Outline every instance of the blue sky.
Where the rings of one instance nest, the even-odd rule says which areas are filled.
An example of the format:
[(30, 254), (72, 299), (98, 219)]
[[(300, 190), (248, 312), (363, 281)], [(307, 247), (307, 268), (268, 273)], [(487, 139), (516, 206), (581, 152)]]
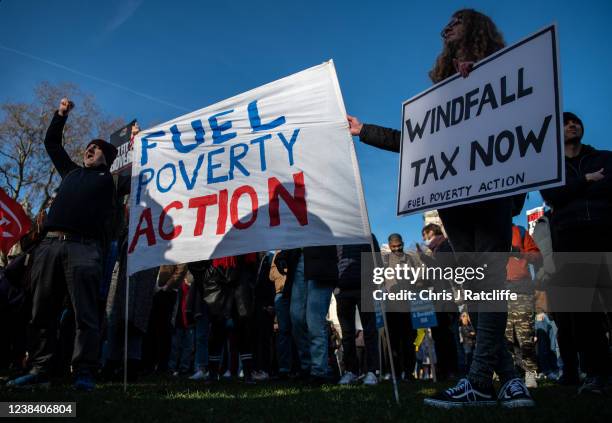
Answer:
[[(107, 0), (103, 2), (0, 0), (0, 101), (31, 101), (33, 87), (44, 79), (53, 82), (71, 81), (94, 95), (104, 112), (128, 119), (138, 118), (142, 128), (162, 122), (330, 59), (334, 60), (348, 112), (364, 121), (399, 128), (402, 102), (430, 86), (427, 74), (441, 48), (440, 31), (455, 10), (464, 7), (472, 7), (492, 16), (508, 43), (512, 43), (553, 22), (559, 25), (564, 108), (580, 115), (585, 123), (585, 142), (600, 148), (612, 149), (610, 134), (612, 84), (606, 79), (612, 68), (610, 25), (612, 17), (612, 2), (528, 1), (349, 1), (175, 1)], [(398, 156), (357, 143), (357, 150), (373, 230), (381, 241), (391, 232), (401, 232), (408, 241), (420, 238), (421, 215), (398, 218), (395, 214)], [(535, 193), (530, 195), (526, 207), (538, 206), (542, 199)], [(71, 72), (50, 62), (75, 70)]]

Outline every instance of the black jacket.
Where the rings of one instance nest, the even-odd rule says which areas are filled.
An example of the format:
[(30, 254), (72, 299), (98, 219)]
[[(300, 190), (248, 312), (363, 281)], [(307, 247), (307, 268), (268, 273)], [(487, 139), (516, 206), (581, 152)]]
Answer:
[[(552, 210), (551, 225), (556, 230), (561, 230), (588, 226), (611, 225), (610, 220), (612, 213), (612, 152), (604, 150), (598, 150), (588, 145), (583, 145), (580, 154), (572, 159), (566, 158), (565, 172), (566, 182), (564, 186), (542, 190), (541, 195)], [(585, 177), (586, 174), (596, 172), (603, 168), (605, 177), (601, 180), (594, 182), (588, 182)]]
[[(219, 318), (247, 318), (253, 315), (254, 299), (253, 289), (255, 285), (257, 276), (257, 263), (246, 264), (242, 255), (238, 259), (238, 266), (234, 268), (214, 267), (211, 260), (189, 263), (188, 268), (194, 278), (194, 284), (199, 284), (194, 289), (194, 294), (199, 292), (206, 305), (211, 316)], [(194, 310), (194, 318), (197, 311), (194, 302), (192, 306), (188, 306), (189, 310)], [(196, 297), (190, 301), (197, 301)]]
[(109, 233), (114, 211), (115, 189), (114, 182), (107, 166), (101, 166), (94, 168), (81, 167), (72, 161), (62, 145), (62, 133), (67, 116), (60, 116), (56, 112), (47, 131), (44, 143), (47, 152), (62, 179), (57, 195), (49, 211), (45, 225), (45, 230), (58, 230), (106, 242)]
[(275, 258), (275, 262), (279, 271), (282, 272), (286, 267), (287, 271), (287, 276), (283, 292), (284, 297), (290, 297), (293, 281), (295, 276), (295, 272), (300, 256), (304, 254), (304, 280), (316, 280), (325, 284), (335, 287), (338, 279), (338, 260), (336, 246), (319, 246), (317, 247), (308, 247), (281, 251)]
[(272, 261), (272, 256), (266, 253), (259, 261), (256, 282), (254, 289), (254, 297), (255, 307), (260, 309), (263, 307), (274, 306), (275, 294), (276, 294), (274, 282), (269, 278)]
[[(208, 315), (207, 305), (204, 299), (204, 285), (202, 277), (196, 278), (194, 275), (194, 279), (190, 287), (187, 299), (186, 314), (188, 320), (190, 324), (194, 324), (198, 318), (204, 315)], [(188, 268), (191, 269), (191, 268), (188, 264)], [(203, 263), (202, 261), (197, 263)]]
[[(348, 291), (360, 290), (361, 286), (362, 266), (366, 264), (370, 265), (373, 264), (371, 246), (370, 244), (355, 244), (351, 245), (341, 245), (337, 246), (338, 264), (338, 281), (337, 286), (341, 292)], [(372, 234), (375, 251), (379, 256), (380, 250), (379, 245), (374, 235)], [(362, 261), (362, 254), (367, 254), (368, 256), (364, 263)], [(367, 270), (363, 273), (368, 275), (373, 274)]]
[(400, 152), (401, 138), (401, 132), (398, 130), (383, 127), (376, 125), (364, 124), (359, 135), (360, 140), (365, 143), (381, 149), (393, 152)]

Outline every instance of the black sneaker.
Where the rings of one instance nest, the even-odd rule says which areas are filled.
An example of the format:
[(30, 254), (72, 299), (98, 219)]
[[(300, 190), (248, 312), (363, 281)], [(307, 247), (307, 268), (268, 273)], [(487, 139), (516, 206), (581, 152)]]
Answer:
[(510, 408), (531, 407), (536, 406), (523, 380), (519, 378), (515, 378), (507, 381), (501, 388), (498, 394), (498, 399), (502, 407)]
[(604, 388), (604, 384), (601, 378), (597, 377), (588, 377), (584, 379), (582, 384), (578, 390), (578, 394), (582, 395), (583, 394), (589, 394), (604, 395), (605, 393)]
[(446, 390), (438, 394), (424, 400), (424, 404), (439, 408), (455, 408), (477, 406), (494, 406), (498, 403), (495, 399), (495, 393), (492, 387), (486, 390), (478, 390), (474, 388), (468, 379), (464, 378), (459, 381), (457, 385)]

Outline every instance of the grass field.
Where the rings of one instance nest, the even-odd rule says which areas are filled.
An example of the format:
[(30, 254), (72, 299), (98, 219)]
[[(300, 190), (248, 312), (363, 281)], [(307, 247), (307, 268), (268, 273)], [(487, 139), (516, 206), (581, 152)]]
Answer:
[(298, 384), (280, 383), (262, 383), (251, 387), (238, 382), (221, 382), (213, 386), (169, 377), (149, 377), (130, 387), (125, 394), (121, 384), (101, 384), (94, 393), (75, 392), (69, 384), (55, 386), (47, 391), (14, 391), (0, 390), (0, 401), (75, 401), (77, 405), (77, 417), (79, 421), (109, 423), (131, 421), (150, 423), (159, 422), (163, 423), (197, 421), (247, 422), (265, 421), (270, 422), (335, 421), (345, 423), (360, 421), (392, 421), (427, 422), (447, 421), (476, 423), (491, 422), (517, 422), (536, 421), (541, 423), (612, 421), (612, 405), (607, 397), (576, 396), (576, 389), (547, 385), (532, 391), (538, 407), (534, 409), (506, 410), (498, 407), (494, 408), (446, 411), (427, 408), (422, 403), (423, 398), (444, 385), (422, 382), (400, 383), (401, 406), (395, 405), (391, 383), (383, 383), (376, 387), (353, 386), (349, 387), (327, 386), (316, 388)]

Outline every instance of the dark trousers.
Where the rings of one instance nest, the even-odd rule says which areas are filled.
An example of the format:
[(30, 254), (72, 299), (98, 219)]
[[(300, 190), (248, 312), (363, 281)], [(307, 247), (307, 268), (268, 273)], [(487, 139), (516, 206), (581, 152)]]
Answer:
[[(486, 278), (476, 284), (464, 287), (470, 289), (504, 289), (506, 280), (506, 261), (499, 256), (493, 257), (485, 254), (510, 252), (512, 237), (512, 199), (508, 197), (439, 210), (439, 214), (460, 266), (480, 266), (487, 265)], [(505, 331), (507, 319), (507, 306), (497, 303), (496, 308), (503, 311), (491, 312), (487, 303), (481, 303), (477, 305), (467, 304), (477, 335), (476, 346), (471, 367), (468, 376), (471, 382), (480, 385), (491, 385), (494, 372), (498, 374), (502, 382), (515, 377), (513, 362), (505, 342)]]
[(57, 329), (64, 296), (67, 291), (74, 312), (75, 324), (75, 335), (72, 365), (76, 371), (92, 371), (97, 366), (100, 332), (98, 297), (102, 274), (102, 264), (101, 249), (97, 243), (84, 243), (54, 239), (44, 239), (35, 251), (32, 272), (33, 300), (31, 330), (33, 337), (32, 364), (34, 373), (45, 373), (49, 371), (49, 366), (57, 346)]
[(547, 375), (558, 371), (557, 357), (551, 346), (550, 335), (545, 330), (537, 329), (536, 334), (537, 341), (536, 342), (537, 357), (538, 371)]
[(145, 372), (162, 371), (166, 371), (170, 355), (172, 334), (171, 317), (176, 300), (176, 293), (162, 290), (154, 294), (150, 321), (143, 341), (142, 358), (142, 366)]
[(375, 313), (371, 312), (365, 312), (362, 310), (360, 290), (353, 290), (351, 291), (343, 291), (339, 294), (335, 296), (336, 300), (336, 309), (342, 332), (342, 339), (343, 357), (345, 369), (359, 375), (359, 369), (355, 339), (356, 337), (355, 320), (355, 311), (358, 309), (363, 330), (367, 368), (367, 371), (375, 373), (379, 366), (378, 361), (378, 332), (376, 326), (376, 320)]
[(404, 371), (406, 379), (412, 379), (413, 374), (416, 362), (416, 355), (414, 343), (418, 332), (412, 328), (411, 315), (409, 312), (404, 313), (400, 312), (388, 312), (387, 315), (388, 334), (392, 352), (395, 371), (398, 378)]
[[(209, 338), (209, 370), (214, 373), (219, 373), (224, 348), (227, 344), (229, 332), (227, 325), (227, 319), (221, 316), (211, 316), (211, 330)], [(240, 359), (242, 363), (245, 375), (250, 373), (252, 369), (252, 362), (253, 356), (252, 352), (253, 344), (253, 337), (252, 316), (240, 318), (240, 316), (233, 319), (233, 328), (237, 341), (237, 347)]]
[(254, 357), (255, 361), (254, 366), (255, 370), (263, 371), (270, 373), (272, 369), (272, 354), (273, 342), (274, 320), (274, 316), (271, 314), (260, 305), (256, 305), (256, 309), (254, 315), (255, 324), (254, 349)]
[(24, 360), (26, 356), (27, 346), (28, 323), (31, 306), (28, 301), (23, 303), (22, 305), (10, 306), (4, 304), (0, 304), (0, 334), (3, 334), (2, 342), (0, 342), (0, 369), (11, 368), (22, 369), (24, 365)]
[(610, 366), (608, 351), (608, 342), (606, 337), (605, 316), (601, 313), (583, 313), (579, 312), (573, 313), (566, 312), (564, 313), (555, 313), (555, 322), (558, 328), (557, 334), (560, 353), (563, 363), (563, 372), (570, 378), (577, 378), (580, 371), (578, 357), (580, 357), (580, 368), (590, 377), (608, 375)]
[[(608, 341), (606, 335), (606, 315), (602, 312), (555, 312), (554, 317), (558, 330), (558, 342), (563, 365), (564, 374), (571, 378), (578, 377), (578, 354), (582, 370), (589, 376), (604, 376), (610, 372), (610, 359), (608, 353)], [(553, 248), (555, 252), (605, 252), (610, 250), (610, 239), (612, 239), (612, 226), (586, 226), (561, 230), (553, 228)], [(556, 279), (566, 278), (592, 288), (594, 301), (605, 297), (606, 290), (598, 299), (596, 287), (609, 287), (609, 281), (608, 264), (602, 261), (600, 269), (593, 269), (593, 264), (583, 265), (574, 263), (563, 265), (558, 264)], [(566, 302), (568, 298), (553, 298), (549, 298), (553, 305), (559, 302)]]
[(279, 373), (288, 373), (293, 369), (293, 364), (298, 362), (292, 358), (293, 356), (298, 354), (293, 346), (293, 341), (291, 331), (290, 300), (289, 298), (284, 298), (283, 293), (276, 293), (275, 302), (275, 312), (278, 325), (278, 331), (276, 335), (276, 347), (275, 351), (277, 360)]
[(457, 327), (458, 323), (458, 313), (442, 312), (435, 313), (438, 326), (431, 328), (437, 358), (436, 371), (436, 375), (439, 380), (443, 380), (449, 378), (452, 374), (456, 374), (458, 370), (457, 345), (455, 338), (455, 333), (453, 330), (453, 326)]

